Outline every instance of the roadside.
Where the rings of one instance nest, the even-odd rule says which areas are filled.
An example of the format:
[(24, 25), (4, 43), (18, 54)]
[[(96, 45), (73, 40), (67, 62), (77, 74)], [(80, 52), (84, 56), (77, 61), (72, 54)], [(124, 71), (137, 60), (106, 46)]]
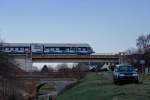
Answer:
[(115, 86), (113, 82), (112, 73), (110, 72), (102, 73), (89, 73), (84, 79), (80, 80), (78, 84), (57, 97), (57, 100), (141, 100), (141, 99), (145, 100), (149, 100), (150, 96), (149, 94), (150, 92), (150, 76), (145, 76), (143, 84), (132, 84), (134, 83), (129, 84), (125, 84), (120, 86), (116, 85)]

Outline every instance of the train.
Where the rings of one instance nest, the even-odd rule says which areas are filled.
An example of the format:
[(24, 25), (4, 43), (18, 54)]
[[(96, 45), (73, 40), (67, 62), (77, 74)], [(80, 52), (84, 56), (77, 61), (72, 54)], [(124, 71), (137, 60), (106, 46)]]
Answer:
[(50, 43), (42, 43), (44, 44), (40, 43), (3, 43), (2, 49), (3, 51), (8, 53), (11, 54), (24, 54), (28, 53), (37, 54), (62, 54), (66, 55), (64, 54), (77, 55), (88, 55), (94, 53), (93, 49), (92, 48), (89, 44), (72, 44), (68, 43), (66, 44)]

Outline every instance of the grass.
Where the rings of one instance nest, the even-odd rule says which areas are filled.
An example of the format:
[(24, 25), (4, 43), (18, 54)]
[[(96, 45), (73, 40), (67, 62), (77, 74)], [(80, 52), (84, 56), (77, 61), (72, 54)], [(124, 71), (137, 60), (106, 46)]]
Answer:
[(52, 91), (56, 91), (55, 87), (54, 87), (46, 84), (42, 86), (39, 90), (39, 94), (47, 94), (51, 92)]
[(57, 97), (57, 100), (150, 100), (150, 76), (146, 76), (143, 84), (125, 84), (120, 86), (116, 85), (113, 84), (112, 73), (108, 73), (103, 73), (99, 74), (93, 73), (89, 73), (84, 79), (80, 80), (78, 84), (72, 88), (70, 89), (69, 89), (62, 94)]

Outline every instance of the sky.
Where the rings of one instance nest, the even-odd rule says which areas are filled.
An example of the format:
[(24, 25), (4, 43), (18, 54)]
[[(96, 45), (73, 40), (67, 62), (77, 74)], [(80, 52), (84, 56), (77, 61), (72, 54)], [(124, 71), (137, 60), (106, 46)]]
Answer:
[(0, 36), (5, 42), (22, 43), (87, 43), (91, 45), (96, 52), (101, 53), (107, 53), (124, 51), (125, 50), (136, 47), (136, 38), (142, 34), (146, 34), (150, 33), (150, 0), (0, 0)]

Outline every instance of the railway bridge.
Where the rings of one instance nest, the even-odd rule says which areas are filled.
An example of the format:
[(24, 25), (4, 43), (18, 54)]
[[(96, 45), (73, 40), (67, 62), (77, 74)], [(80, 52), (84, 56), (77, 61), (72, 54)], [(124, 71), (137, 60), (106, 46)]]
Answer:
[(19, 66), (23, 69), (27, 71), (31, 69), (32, 69), (32, 64), (35, 63), (59, 63), (57, 62), (64, 63), (86, 63), (90, 64), (95, 63), (102, 63), (100, 64), (111, 63), (116, 64), (121, 63), (121, 59), (120, 55), (106, 54), (100, 54), (84, 55), (55, 55), (39, 54), (28, 54), (24, 55), (14, 55), (14, 57)]
[(33, 63), (41, 63), (39, 62), (48, 63), (59, 63), (57, 62), (66, 63), (89, 63), (87, 64), (96, 63), (102, 63), (100, 64), (109, 63), (114, 63), (114, 64), (123, 62), (122, 61), (122, 55), (118, 54), (114, 54), (104, 53), (106, 54), (100, 53), (95, 53), (92, 47), (88, 44), (84, 44), (80, 43), (81, 44), (67, 43), (4, 43), (0, 48), (0, 50), (2, 50), (7, 53), (14, 56), (15, 59), (18, 64), (18, 66), (24, 70), (28, 71), (32, 70), (33, 67), (32, 66)]

